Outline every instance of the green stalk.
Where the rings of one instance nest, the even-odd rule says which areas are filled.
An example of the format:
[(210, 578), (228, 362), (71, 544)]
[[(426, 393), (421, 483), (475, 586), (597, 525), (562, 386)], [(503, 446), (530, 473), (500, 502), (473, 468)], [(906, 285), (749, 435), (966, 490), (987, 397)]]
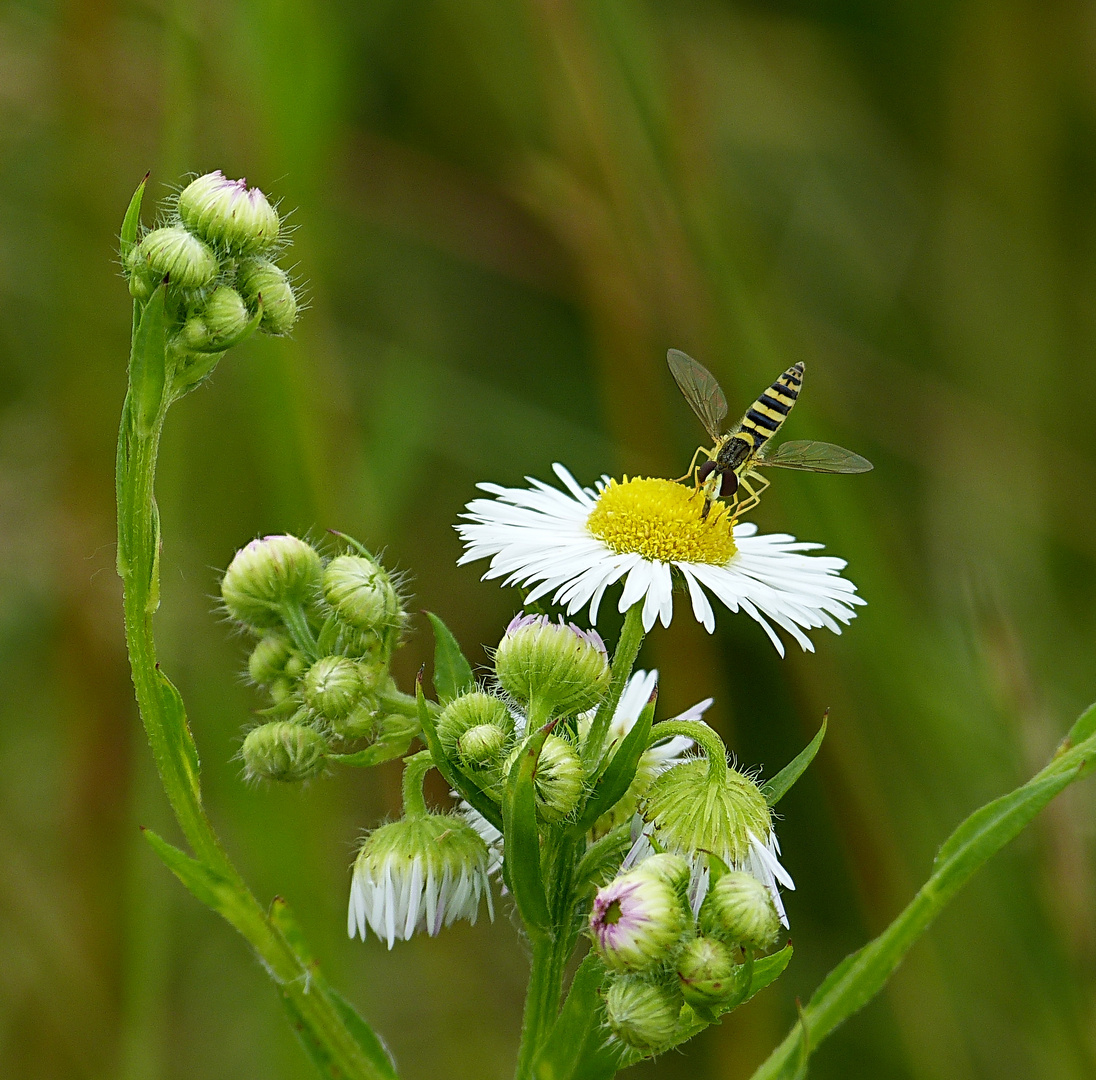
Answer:
[(583, 748), (583, 759), (588, 771), (599, 761), (604, 740), (624, 687), (632, 671), (645, 635), (642, 624), (643, 601), (639, 601), (628, 609), (613, 657), (610, 684), (607, 694), (599, 706)]
[(358, 1080), (390, 1080), (395, 1075), (386, 1059), (366, 1051), (363, 1033), (353, 1034), (347, 1019), (347, 1006), (338, 1003), (333, 991), (317, 985), (314, 969), (290, 944), (247, 887), (221, 845), (201, 803), (197, 754), (178, 692), (161, 673), (157, 659), (152, 621), (159, 597), (159, 526), (154, 491), (159, 442), (171, 394), (165, 392), (150, 424), (136, 417), (132, 389), (124, 407), (118, 450), (118, 568), (124, 587), (125, 632), (136, 698), (162, 784), (181, 829), (196, 858), (190, 858), (152, 834), (146, 834), (170, 867), (199, 898), (223, 915), (249, 942), (274, 980), (296, 1020), (313, 1060), (324, 1065), (329, 1076)]
[(1045, 805), (1066, 787), (1096, 770), (1096, 706), (1082, 716), (1052, 762), (1025, 785), (979, 809), (957, 828), (938, 852), (930, 877), (903, 912), (879, 936), (837, 966), (812, 997), (793, 1029), (754, 1075), (753, 1080), (797, 1080), (805, 1075), (810, 1053), (844, 1021), (869, 1002), (880, 991), (915, 942), (958, 891), (982, 865), (1022, 831)]

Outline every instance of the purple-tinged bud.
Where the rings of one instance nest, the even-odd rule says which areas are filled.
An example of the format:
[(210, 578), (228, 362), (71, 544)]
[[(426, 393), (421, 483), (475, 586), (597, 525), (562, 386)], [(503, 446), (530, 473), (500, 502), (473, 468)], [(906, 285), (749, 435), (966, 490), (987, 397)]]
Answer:
[(267, 250), (277, 242), (280, 229), (280, 218), (260, 189), (247, 187), (245, 180), (230, 181), (219, 170), (196, 178), (179, 194), (178, 205), (179, 217), (185, 227), (208, 243), (238, 254)]

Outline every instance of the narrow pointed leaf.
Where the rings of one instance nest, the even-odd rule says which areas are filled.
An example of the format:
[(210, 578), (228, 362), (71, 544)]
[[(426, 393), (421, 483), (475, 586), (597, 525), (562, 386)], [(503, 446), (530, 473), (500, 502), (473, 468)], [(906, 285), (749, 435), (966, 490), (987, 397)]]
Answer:
[(823, 718), (820, 729), (808, 745), (786, 766), (775, 776), (763, 785), (761, 791), (770, 807), (775, 806), (806, 770), (816, 755), (822, 743), (827, 729), (828, 713)]
[(499, 807), (484, 791), (450, 762), (440, 742), (434, 718), (423, 694), (420, 677), (416, 689), (419, 717), (424, 740), (430, 750), (436, 767), (449, 785), (453, 789), (496, 828), (503, 832), (503, 817)]
[(166, 381), (165, 287), (162, 283), (154, 292), (145, 306), (133, 342), (129, 373), (130, 397), (133, 419), (137, 433), (146, 437), (151, 431), (163, 400)]
[(647, 749), (650, 738), (655, 708), (655, 695), (651, 697), (636, 722), (619, 745), (596, 782), (594, 789), (581, 815), (572, 828), (579, 836), (590, 829), (604, 813), (608, 812), (625, 794), (635, 778), (641, 757)]
[(512, 765), (503, 796), (503, 824), (507, 880), (522, 919), (529, 930), (546, 929), (551, 922), (541, 868), (539, 832), (536, 817), (534, 780), (536, 767), (546, 739), (555, 723), (548, 723), (529, 737)]
[(1085, 710), (1073, 725), (1066, 738), (1060, 751), (1062, 752), (1085, 741), (1096, 733), (1096, 702)]
[[(574, 975), (565, 1003), (540, 1053), (533, 1064), (534, 1080), (573, 1080), (581, 1067), (587, 1080), (594, 1080), (595, 1076), (611, 1077), (619, 1066), (619, 1049), (605, 1053), (608, 1033), (605, 1024), (603, 1001), (599, 992), (606, 973), (604, 965), (595, 953), (590, 952), (584, 959)], [(604, 1060), (604, 1070), (599, 1073), (595, 1071), (599, 1059)]]
[(235, 919), (239, 904), (235, 888), (231, 883), (201, 862), (172, 845), (150, 829), (142, 828), (142, 834), (165, 864), (195, 898), (205, 905), (235, 924)]
[(435, 647), (433, 681), (439, 702), (444, 705), (467, 691), (474, 689), (475, 684), (472, 668), (463, 654), (455, 638), (440, 618), (431, 612), (425, 612), (432, 625), (435, 638)]
[(140, 211), (147, 182), (150, 174), (146, 173), (144, 177), (134, 192), (124, 217), (120, 234), (120, 255), (124, 263), (135, 242), (140, 222)]

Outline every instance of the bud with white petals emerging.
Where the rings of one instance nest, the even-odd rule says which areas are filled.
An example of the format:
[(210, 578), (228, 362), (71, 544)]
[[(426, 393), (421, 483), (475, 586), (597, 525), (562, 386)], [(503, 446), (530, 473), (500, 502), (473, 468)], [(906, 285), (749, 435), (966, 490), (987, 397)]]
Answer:
[(656, 1054), (670, 1048), (673, 1044), (678, 1025), (683, 999), (672, 987), (656, 983), (651, 983), (635, 977), (626, 977), (613, 981), (605, 996), (606, 1015), (611, 1031), (625, 1044), (644, 1053)]
[(237, 284), (246, 301), (254, 307), (261, 297), (263, 309), (261, 327), (265, 332), (275, 335), (286, 335), (296, 323), (299, 313), (299, 304), (288, 275), (274, 263), (266, 259), (246, 259), (241, 261), (238, 269)]
[(323, 567), (319, 554), (306, 542), (290, 535), (274, 535), (252, 541), (235, 555), (222, 580), (221, 590), (226, 609), (231, 617), (251, 627), (264, 628), (278, 625), (285, 605), (303, 605), (315, 596), (321, 580)]
[(764, 950), (775, 944), (781, 929), (780, 918), (768, 888), (748, 872), (732, 871), (722, 875), (710, 889), (700, 909), (699, 924), (702, 932), (727, 942)]
[(241, 752), (247, 777), (251, 779), (265, 779), (286, 782), (298, 782), (313, 776), (322, 769), (328, 746), (323, 736), (312, 728), (290, 721), (283, 720), (267, 723), (253, 729), (245, 737)]
[(208, 243), (238, 254), (267, 250), (277, 242), (280, 229), (280, 218), (260, 189), (247, 187), (245, 180), (230, 181), (219, 170), (196, 178), (184, 188), (178, 199), (178, 215), (185, 227)]
[(553, 623), (545, 616), (521, 615), (512, 621), (497, 649), (494, 659), (497, 678), (505, 691), (522, 703), (535, 703), (543, 714), (537, 718), (543, 723), (553, 715), (573, 716), (598, 704), (608, 688), (610, 672), (607, 654), (603, 641), (595, 630), (584, 631), (572, 624)]

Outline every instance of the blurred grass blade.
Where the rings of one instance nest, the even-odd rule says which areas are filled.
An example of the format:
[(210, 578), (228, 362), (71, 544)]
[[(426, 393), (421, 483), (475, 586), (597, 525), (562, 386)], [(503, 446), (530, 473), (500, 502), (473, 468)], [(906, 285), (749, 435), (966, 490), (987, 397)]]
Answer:
[(824, 715), (820, 729), (808, 745), (794, 759), (769, 781), (762, 785), (761, 791), (770, 807), (775, 806), (806, 770), (818, 752), (826, 733), (828, 721), (828, 711)]
[(503, 810), (506, 880), (524, 923), (529, 930), (546, 930), (550, 923), (550, 916), (542, 873), (539, 831), (536, 816), (534, 780), (536, 766), (541, 752), (554, 723), (548, 723), (534, 733), (526, 742), (512, 765), (503, 796)]
[[(1059, 755), (1027, 784), (977, 810), (955, 830), (938, 851), (929, 879), (906, 908), (881, 935), (840, 963), (824, 980), (802, 1013), (802, 1019), (754, 1075), (754, 1080), (792, 1080), (801, 1074), (801, 1062), (841, 1023), (869, 1002), (879, 991), (917, 939), (962, 886), (993, 855), (1016, 837), (1059, 792), (1096, 769), (1096, 714), (1090, 708), (1072, 729), (1088, 736)], [(810, 1032), (810, 1047), (806, 1047), (805, 1030)]]
[(472, 668), (463, 654), (456, 639), (441, 619), (431, 612), (425, 612), (433, 628), (435, 643), (433, 681), (438, 700), (443, 706), (465, 692), (474, 689), (475, 683)]

